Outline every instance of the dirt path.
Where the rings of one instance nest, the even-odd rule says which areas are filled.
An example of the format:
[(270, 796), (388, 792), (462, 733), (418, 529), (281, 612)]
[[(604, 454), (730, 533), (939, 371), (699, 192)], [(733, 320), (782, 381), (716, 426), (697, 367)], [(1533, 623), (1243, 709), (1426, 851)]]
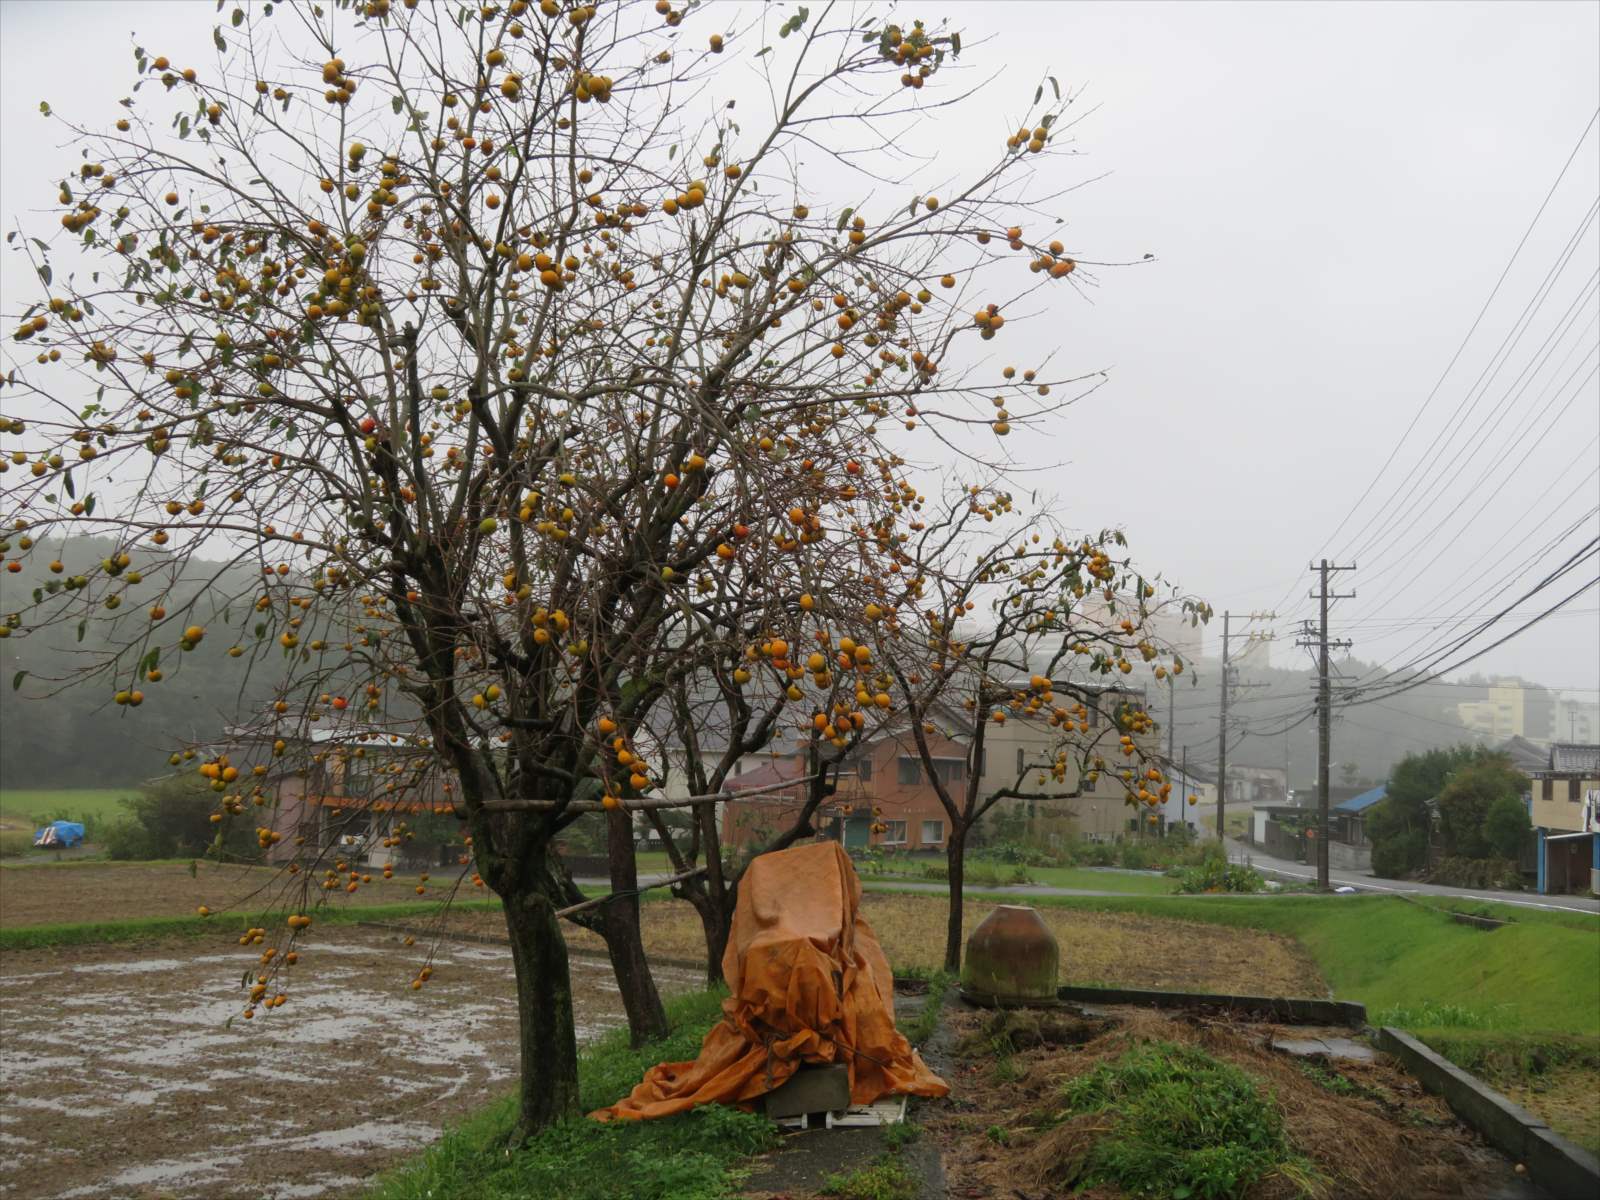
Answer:
[[(376, 931), (335, 927), (306, 944), (288, 1005), (270, 1015), (224, 1025), (241, 1008), (240, 976), (257, 961), (255, 952), (182, 941), (7, 953), (0, 960), (0, 1195), (8, 1199), (114, 1197), (222, 1200), (229, 1197), (310, 1198), (346, 1191), (435, 1138), (442, 1127), (507, 1089), (515, 1061), (514, 986), (508, 950), (493, 946), (445, 943), (434, 957), (434, 978), (421, 992), (409, 989), (424, 949)], [(574, 999), (583, 1038), (623, 1022), (609, 966), (604, 960), (574, 959)], [(657, 969), (663, 991), (696, 986), (694, 972)]]

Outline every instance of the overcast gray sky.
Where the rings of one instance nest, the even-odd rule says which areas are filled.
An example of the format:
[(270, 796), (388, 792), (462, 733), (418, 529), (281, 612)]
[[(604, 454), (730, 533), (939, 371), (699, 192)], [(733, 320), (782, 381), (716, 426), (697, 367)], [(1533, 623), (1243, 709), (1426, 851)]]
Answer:
[[(1009, 108), (1048, 70), (1079, 98), (1082, 173), (1109, 175), (1061, 202), (1072, 244), (1108, 261), (1155, 254), (1153, 263), (1104, 272), (1090, 302), (1062, 289), (1047, 315), (1074, 371), (1109, 368), (1111, 382), (1070, 414), (1063, 442), (1007, 447), (1041, 468), (1076, 526), (1122, 523), (1141, 561), (1223, 608), (1278, 611), (1280, 632), (1309, 612), (1307, 560), (1322, 552), (1359, 565), (1337, 583), (1360, 594), (1335, 608), (1334, 632), (1355, 638), (1357, 655), (1399, 666), (1457, 627), (1439, 624), (1505, 607), (1600, 531), (1600, 405), (1595, 278), (1600, 249), (1593, 209), (1600, 183), (1600, 6), (1590, 3), (1067, 4), (1045, 3), (921, 4), (913, 15), (947, 17), (963, 32), (973, 79), (1003, 65), (995, 93)], [(35, 111), (43, 98), (73, 117), (109, 121), (132, 79), (131, 37), (177, 61), (209, 61), (213, 4), (0, 1), (0, 214), (9, 230), (21, 213), (52, 207), (54, 179), (76, 159)], [(1566, 609), (1471, 666), (1600, 694), (1600, 593), (1591, 588)], [(992, 154), (992, 130), (958, 119), (941, 132), (940, 174), (977, 170)], [(1454, 367), (1444, 373), (1569, 156), (1572, 161)], [(1516, 611), (1531, 616), (1597, 573), (1593, 557)], [(63, 15), (71, 14), (71, 73), (62, 72)], [(0, 278), (12, 293), (23, 279), (9, 261)], [(1507, 619), (1473, 648), (1522, 622)]]

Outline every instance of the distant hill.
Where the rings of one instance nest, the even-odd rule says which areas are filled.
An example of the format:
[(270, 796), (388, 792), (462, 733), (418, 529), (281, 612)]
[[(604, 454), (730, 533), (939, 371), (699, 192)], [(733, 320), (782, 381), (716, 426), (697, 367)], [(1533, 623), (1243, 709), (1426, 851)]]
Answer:
[[(254, 576), (243, 570), (225, 571), (220, 563), (196, 560), (186, 563), (163, 602), (169, 613), (192, 612), (185, 620), (207, 627), (208, 635), (192, 652), (178, 652), (175, 631), (161, 638), (161, 683), (140, 682), (146, 700), (137, 708), (114, 705), (115, 688), (131, 686), (136, 658), (131, 653), (116, 678), (102, 676), (65, 687), (59, 682), (150, 627), (147, 611), (178, 568), (175, 558), (152, 546), (137, 552), (132, 568), (143, 572), (146, 582), (129, 587), (119, 611), (73, 612), (67, 620), (35, 633), (18, 633), (0, 642), (0, 788), (98, 787), (134, 784), (167, 771), (167, 758), (177, 745), (214, 738), (225, 725), (267, 703), (278, 671), (269, 665), (247, 681), (240, 660), (229, 659), (226, 652), (250, 616), (247, 602), (224, 611), (227, 594), (249, 593)], [(0, 573), (0, 615), (16, 612), (31, 604), (33, 589), (77, 573), (85, 574), (116, 548), (107, 539), (77, 538), (32, 549), (20, 574)], [(54, 557), (64, 565), (60, 576), (47, 570)], [(26, 671), (16, 691), (12, 681)]]

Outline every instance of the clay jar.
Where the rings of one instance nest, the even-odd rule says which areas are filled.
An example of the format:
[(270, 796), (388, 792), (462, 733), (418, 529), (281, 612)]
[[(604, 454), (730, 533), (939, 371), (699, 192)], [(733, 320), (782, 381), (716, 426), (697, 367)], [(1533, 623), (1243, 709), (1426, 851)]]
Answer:
[(962, 986), (967, 992), (1003, 1003), (1053, 1003), (1057, 1000), (1059, 944), (1033, 907), (1002, 905), (995, 908), (974, 930), (967, 941), (962, 973)]

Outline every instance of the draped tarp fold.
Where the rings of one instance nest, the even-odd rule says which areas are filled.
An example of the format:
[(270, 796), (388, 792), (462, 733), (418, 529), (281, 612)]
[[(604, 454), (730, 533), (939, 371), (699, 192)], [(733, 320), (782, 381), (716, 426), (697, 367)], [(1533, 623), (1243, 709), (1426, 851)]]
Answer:
[(741, 881), (723, 970), (731, 995), (723, 1004), (723, 1019), (707, 1033), (697, 1060), (653, 1066), (628, 1098), (590, 1115), (599, 1119), (660, 1117), (711, 1102), (747, 1103), (780, 1086), (803, 1064), (844, 1063), (849, 1069), (851, 1102), (866, 1105), (892, 1093), (930, 1097), (947, 1095), (949, 1087), (929, 1069), (894, 1025), (892, 973), (880, 944), (860, 910), (861, 884), (848, 857), (838, 843), (820, 842), (766, 854), (754, 859)]

